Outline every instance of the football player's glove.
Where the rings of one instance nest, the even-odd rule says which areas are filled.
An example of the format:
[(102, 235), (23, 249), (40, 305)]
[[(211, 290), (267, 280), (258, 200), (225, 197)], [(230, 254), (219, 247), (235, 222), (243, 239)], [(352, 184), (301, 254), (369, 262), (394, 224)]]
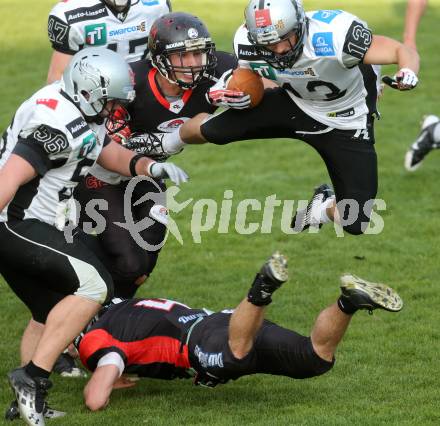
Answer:
[(185, 171), (172, 163), (162, 163), (154, 162), (149, 166), (148, 171), (150, 176), (157, 179), (165, 179), (169, 178), (171, 181), (177, 185), (188, 181), (189, 178)]
[(224, 72), (215, 84), (210, 88), (206, 94), (206, 97), (209, 103), (216, 107), (224, 107), (238, 109), (245, 109), (250, 107), (251, 101), (250, 96), (241, 91), (231, 90), (227, 89), (228, 83), (232, 75), (233, 69)]
[(130, 137), (132, 132), (131, 131), (130, 127), (128, 125), (115, 133), (110, 135), (111, 139), (117, 143), (121, 144), (125, 144)]
[(129, 149), (138, 153), (143, 154), (157, 161), (164, 161), (169, 158), (171, 154), (167, 153), (164, 149), (162, 143), (164, 133), (139, 133), (138, 134), (134, 134), (127, 140), (123, 142), (123, 146)]
[(413, 71), (408, 68), (401, 68), (393, 77), (387, 76), (382, 77), (382, 82), (393, 88), (401, 91), (414, 89), (418, 83), (418, 77)]

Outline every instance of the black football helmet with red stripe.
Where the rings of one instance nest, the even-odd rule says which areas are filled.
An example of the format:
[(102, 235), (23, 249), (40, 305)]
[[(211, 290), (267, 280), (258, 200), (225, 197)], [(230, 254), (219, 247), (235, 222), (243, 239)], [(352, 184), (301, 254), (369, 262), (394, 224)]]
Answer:
[[(215, 46), (211, 39), (210, 33), (204, 23), (197, 17), (187, 13), (179, 12), (164, 15), (156, 20), (151, 27), (148, 44), (149, 49), (153, 66), (169, 81), (178, 85), (184, 89), (189, 89), (196, 86), (202, 78), (207, 77), (208, 78), (212, 75), (217, 64), (217, 59), (214, 54)], [(184, 56), (191, 52), (200, 56), (197, 64), (191, 65), (185, 64)], [(190, 81), (179, 79), (176, 73), (185, 74), (192, 77)], [(170, 57), (176, 54), (177, 60), (173, 57), (174, 65)]]

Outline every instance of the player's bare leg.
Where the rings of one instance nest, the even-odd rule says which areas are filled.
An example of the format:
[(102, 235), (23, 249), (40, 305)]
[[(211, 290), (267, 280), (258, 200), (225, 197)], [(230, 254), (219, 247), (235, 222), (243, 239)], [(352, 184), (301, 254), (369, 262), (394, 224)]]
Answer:
[(17, 399), (20, 413), (23, 420), (29, 425), (44, 426), (47, 408), (45, 398), (52, 385), (48, 378), (56, 360), (63, 351), (83, 329), (90, 320), (99, 310), (101, 305), (94, 301), (78, 296), (70, 295), (61, 300), (49, 313), (43, 333), (31, 361), (24, 367), (16, 369), (7, 374), (12, 389)]
[(90, 320), (99, 310), (101, 306), (99, 303), (79, 296), (69, 295), (59, 302), (50, 312), (47, 319), (45, 329), (38, 346), (32, 359), (33, 363), (43, 369), (51, 371), (55, 362), (58, 357), (64, 350), (84, 328)]
[(391, 288), (383, 284), (369, 282), (351, 274), (346, 274), (341, 277), (341, 295), (337, 302), (322, 311), (319, 315), (312, 330), (311, 337), (312, 342), (315, 352), (322, 358), (327, 361), (332, 361), (337, 347), (345, 333), (353, 315), (358, 309), (365, 309), (371, 311), (375, 309), (381, 309), (393, 312), (397, 312), (402, 309), (403, 303), (399, 295)]
[(207, 142), (203, 136), (201, 132), (201, 126), (205, 120), (210, 116), (206, 113), (199, 113), (194, 117), (186, 122), (180, 127), (179, 132), (180, 137), (182, 141), (186, 144), (202, 144)]
[(23, 333), (21, 341), (20, 349), (21, 363), (22, 366), (26, 365), (31, 360), (37, 346), (43, 334), (44, 328), (44, 324), (38, 322), (31, 318), (26, 328)]
[(231, 317), (229, 325), (229, 345), (232, 352), (235, 357), (240, 359), (246, 356), (252, 348), (258, 331), (263, 323), (265, 308), (272, 301), (271, 297), (272, 293), (282, 285), (288, 279), (287, 262), (286, 258), (276, 251), (272, 256), (262, 267), (260, 271), (257, 275), (248, 294), (248, 297), (241, 302), (235, 310)]

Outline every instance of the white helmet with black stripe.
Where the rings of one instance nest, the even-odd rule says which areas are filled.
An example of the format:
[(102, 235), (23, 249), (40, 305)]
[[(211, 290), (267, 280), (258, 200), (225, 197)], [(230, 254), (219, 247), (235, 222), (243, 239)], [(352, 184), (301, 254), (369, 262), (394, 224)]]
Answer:
[[(275, 68), (280, 69), (291, 68), (301, 55), (307, 30), (307, 19), (303, 8), (300, 1), (294, 0), (251, 0), (245, 10), (245, 17), (249, 40), (255, 47), (259, 56)], [(296, 41), (288, 52), (280, 54), (272, 52), (268, 47), (284, 40), (290, 40), (291, 35), (296, 35)]]

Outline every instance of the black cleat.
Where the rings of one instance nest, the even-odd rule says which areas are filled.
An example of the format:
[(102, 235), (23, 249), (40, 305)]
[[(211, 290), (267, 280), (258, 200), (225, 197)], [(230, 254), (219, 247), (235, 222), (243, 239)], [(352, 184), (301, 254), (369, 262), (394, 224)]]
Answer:
[(256, 277), (248, 294), (248, 301), (257, 306), (261, 306), (268, 305), (272, 301), (271, 296), (273, 292), (279, 288), (282, 284), (288, 280), (288, 273), (287, 258), (277, 251), (264, 263)]
[(440, 121), (440, 118), (434, 115), (430, 115), (425, 117), (422, 123), (420, 133), (418, 137), (407, 152), (405, 156), (404, 165), (407, 171), (413, 171), (417, 170), (428, 153), (432, 150), (440, 147), (439, 144), (434, 142), (433, 131), (436, 126)]
[(348, 274), (341, 276), (341, 283), (342, 299), (347, 298), (352, 305), (359, 309), (365, 309), (371, 312), (375, 309), (383, 309), (392, 312), (399, 312), (403, 307), (403, 302), (399, 295), (392, 288), (380, 283), (373, 283), (351, 274)]
[(69, 377), (74, 378), (83, 377), (87, 377), (87, 373), (80, 368), (76, 366), (74, 358), (68, 353), (64, 351), (58, 358), (53, 368), (53, 372), (57, 373), (63, 377)]
[(44, 426), (45, 424), (43, 410), (44, 412), (45, 401), (48, 391), (53, 384), (47, 379), (39, 377), (34, 379), (28, 375), (23, 367), (14, 370), (8, 373), (8, 380), (17, 401), (21, 418), (29, 425), (34, 426)]
[[(18, 408), (18, 404), (16, 400), (13, 400), (5, 413), (5, 420), (12, 421), (16, 420), (20, 418), (20, 413)], [(45, 403), (43, 411), (44, 418), (57, 418), (65, 416), (66, 412), (55, 410), (50, 407)]]
[(306, 208), (297, 212), (293, 218), (291, 224), (292, 229), (297, 232), (301, 232), (311, 227), (316, 229), (320, 229), (323, 225), (320, 221), (320, 210), (319, 208), (323, 202), (324, 202), (329, 198), (334, 196), (334, 191), (328, 184), (323, 184), (318, 187), (316, 187), (313, 195)]

